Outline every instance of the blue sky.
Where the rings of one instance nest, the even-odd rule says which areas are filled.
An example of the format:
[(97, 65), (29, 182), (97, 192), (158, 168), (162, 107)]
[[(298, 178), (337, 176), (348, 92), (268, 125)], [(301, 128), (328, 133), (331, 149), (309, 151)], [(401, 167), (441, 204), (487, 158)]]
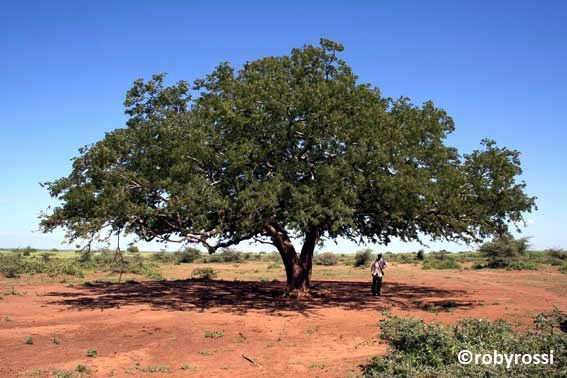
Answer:
[[(379, 86), (387, 97), (409, 96), (417, 104), (429, 99), (450, 112), (458, 128), (448, 141), (465, 153), (477, 147), (481, 138), (490, 137), (502, 145), (520, 150), (529, 194), (537, 196), (538, 211), (527, 215), (528, 224), (522, 235), (531, 236), (534, 248), (567, 246), (567, 202), (564, 197), (567, 185), (566, 119), (567, 86), (567, 2), (561, 1), (302, 1), (269, 2), (265, 1), (71, 1), (4, 1), (0, 6), (1, 85), (0, 118), (0, 246), (62, 247), (63, 233), (46, 235), (36, 232), (38, 213), (53, 203), (38, 183), (68, 174), (71, 158), (77, 154), (77, 148), (102, 138), (105, 132), (124, 125), (123, 102), (125, 92), (135, 79), (166, 71), (171, 81), (200, 78), (224, 60), (238, 66), (246, 61), (269, 55), (279, 55), (307, 43), (317, 43), (322, 35), (345, 44), (344, 57), (363, 81)], [(387, 250), (414, 251), (417, 245), (393, 242)], [(360, 247), (340, 240), (338, 247), (328, 243), (326, 249), (355, 250)], [(464, 245), (432, 243), (431, 248), (466, 249)]]

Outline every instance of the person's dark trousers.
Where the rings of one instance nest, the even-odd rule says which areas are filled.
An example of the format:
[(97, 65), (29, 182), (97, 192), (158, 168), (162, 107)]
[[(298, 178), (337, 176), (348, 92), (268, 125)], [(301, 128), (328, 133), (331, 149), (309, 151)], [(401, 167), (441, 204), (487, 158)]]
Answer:
[(373, 276), (372, 285), (372, 295), (375, 296), (379, 295), (381, 294), (381, 290), (382, 278), (383, 277)]

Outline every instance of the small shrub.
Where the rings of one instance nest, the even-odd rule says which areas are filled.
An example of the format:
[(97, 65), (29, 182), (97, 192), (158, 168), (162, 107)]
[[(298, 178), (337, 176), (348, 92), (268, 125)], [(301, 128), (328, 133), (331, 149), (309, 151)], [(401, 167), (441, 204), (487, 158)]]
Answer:
[(506, 269), (509, 270), (537, 270), (538, 268), (538, 264), (529, 261), (519, 260), (517, 261), (512, 261), (507, 264)]
[(356, 252), (354, 263), (355, 268), (356, 267), (368, 267), (370, 264), (372, 257), (372, 250), (370, 249), (365, 249), (360, 251)]
[(214, 339), (223, 338), (224, 336), (224, 332), (222, 331), (211, 331), (205, 330), (204, 335), (205, 338), (209, 338)]
[(461, 265), (453, 258), (436, 259), (432, 257), (427, 259), (423, 263), (422, 268), (427, 270), (428, 269), (460, 269)]
[(226, 248), (224, 249), (223, 249), (220, 255), (221, 262), (239, 262), (243, 261), (241, 252), (238, 251), (230, 248)]
[(177, 253), (177, 259), (176, 263), (192, 263), (201, 258), (201, 254), (199, 250), (195, 248), (187, 248), (182, 251), (178, 252)]
[(59, 345), (61, 344), (61, 340), (57, 337), (54, 336), (53, 338), (52, 336), (51, 343), (55, 345)]
[(552, 248), (544, 250), (544, 253), (553, 258), (561, 260), (567, 261), (567, 250), (562, 249), (558, 248)]
[(28, 336), (25, 340), (25, 344), (30, 345), (34, 344), (33, 343), (33, 338), (30, 336)]
[(313, 326), (315, 327), (310, 327), (304, 332), (308, 335), (311, 335), (315, 333), (319, 330), (319, 327), (317, 326)]
[(316, 256), (314, 259), (314, 263), (317, 265), (330, 266), (336, 265), (338, 262), (338, 258), (336, 254), (330, 252), (326, 252)]
[(191, 278), (195, 278), (199, 279), (208, 280), (216, 278), (217, 274), (217, 273), (213, 268), (207, 267), (201, 267), (203, 268), (199, 268), (193, 269), (193, 270), (191, 274)]
[(171, 371), (171, 369), (167, 366), (151, 366), (141, 369), (144, 372), (155, 373), (159, 372), (166, 373), (170, 373)]
[(488, 267), (493, 268), (505, 268), (512, 262), (518, 260), (526, 254), (529, 245), (527, 238), (515, 239), (510, 236), (502, 236), (495, 239), (482, 245), (479, 250), (489, 260)]
[(55, 378), (73, 378), (73, 371), (69, 370), (58, 369), (54, 369), (52, 372), (52, 376)]
[(20, 255), (0, 253), (0, 272), (7, 278), (17, 278), (20, 274), (24, 272), (24, 263), (23, 259)]
[(196, 369), (197, 368), (193, 365), (187, 364), (182, 364), (180, 367), (181, 370), (190, 371), (195, 371)]
[(565, 263), (564, 264), (560, 266), (559, 271), (560, 272), (566, 274), (567, 274), (567, 262)]
[(87, 366), (80, 364), (78, 364), (75, 369), (76, 372), (83, 374), (89, 374), (90, 370)]
[(423, 261), (425, 258), (425, 251), (422, 249), (421, 249), (417, 251), (416, 255), (416, 259), (420, 261)]
[[(533, 328), (527, 331), (515, 331), (510, 324), (503, 321), (489, 321), (480, 319), (463, 319), (453, 326), (444, 326), (438, 323), (427, 323), (412, 318), (388, 317), (380, 322), (381, 338), (389, 343), (391, 347), (389, 354), (385, 356), (375, 357), (364, 370), (364, 377), (462, 377), (537, 377), (541, 378), (554, 377), (563, 377), (567, 364), (567, 354), (557, 351), (564, 351), (567, 344), (567, 316), (558, 310), (541, 314), (535, 318)], [(514, 364), (508, 369), (506, 364), (480, 364), (460, 365), (456, 355), (461, 349), (481, 354), (494, 352), (526, 354), (547, 353), (551, 350), (556, 351), (554, 364), (540, 365)]]
[(129, 245), (127, 249), (127, 252), (132, 253), (138, 253), (140, 252), (139, 248), (135, 245)]
[(98, 354), (96, 349), (89, 349), (88, 351), (87, 349), (86, 356), (89, 357), (96, 357), (97, 355)]

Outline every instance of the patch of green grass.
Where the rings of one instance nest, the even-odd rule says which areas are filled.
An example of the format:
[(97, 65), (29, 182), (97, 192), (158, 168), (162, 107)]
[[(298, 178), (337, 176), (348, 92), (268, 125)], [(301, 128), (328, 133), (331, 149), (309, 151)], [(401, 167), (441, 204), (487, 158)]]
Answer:
[(234, 343), (240, 344), (245, 342), (247, 338), (243, 334), (239, 332), (237, 337), (234, 339)]
[(225, 337), (224, 336), (224, 332), (222, 331), (211, 331), (205, 330), (204, 335), (205, 338), (217, 339)]
[(90, 373), (90, 369), (86, 366), (81, 364), (78, 364), (75, 369), (76, 372), (83, 374), (88, 374)]
[(324, 363), (318, 362), (312, 362), (308, 367), (311, 369), (324, 369), (325, 365)]
[(171, 373), (171, 369), (167, 366), (163, 365), (164, 366), (160, 365), (161, 366), (151, 366), (141, 369), (141, 371), (151, 373)]
[(32, 345), (33, 343), (33, 338), (30, 336), (29, 336), (25, 339), (24, 343), (28, 345)]
[(71, 370), (55, 369), (51, 371), (53, 377), (58, 378), (73, 378), (73, 371)]
[(318, 331), (319, 329), (319, 327), (318, 326), (315, 326), (307, 328), (305, 332), (307, 335), (311, 335)]
[(197, 352), (201, 355), (205, 356), (209, 356), (213, 354), (213, 353), (207, 350), (204, 350)]
[(89, 357), (95, 357), (99, 354), (98, 353), (96, 349), (89, 349), (88, 351), (87, 349), (86, 356)]
[(181, 370), (190, 371), (194, 371), (198, 368), (194, 365), (188, 364), (182, 364), (180, 367)]

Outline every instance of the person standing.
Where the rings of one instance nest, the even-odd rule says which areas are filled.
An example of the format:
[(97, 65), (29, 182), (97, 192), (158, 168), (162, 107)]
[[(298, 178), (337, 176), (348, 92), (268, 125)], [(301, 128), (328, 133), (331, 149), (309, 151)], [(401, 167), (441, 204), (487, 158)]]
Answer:
[(382, 281), (384, 274), (384, 270), (388, 265), (387, 263), (380, 252), (371, 267), (372, 281), (372, 296), (380, 296), (381, 290)]

